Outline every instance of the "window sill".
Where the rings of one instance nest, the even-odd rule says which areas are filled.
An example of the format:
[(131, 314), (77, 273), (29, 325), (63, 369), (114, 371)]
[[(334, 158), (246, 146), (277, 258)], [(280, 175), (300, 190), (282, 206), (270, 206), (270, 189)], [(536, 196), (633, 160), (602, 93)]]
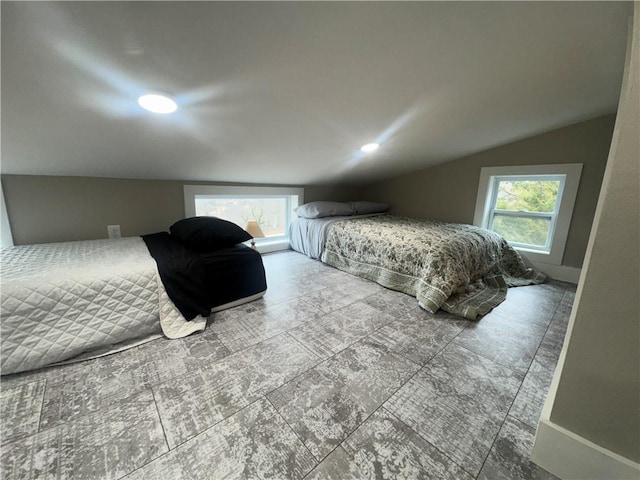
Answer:
[(511, 246), (520, 252), (523, 252), (527, 254), (531, 254), (530, 253), (547, 257), (552, 253), (548, 250), (540, 250), (519, 246), (513, 245)]
[[(269, 253), (284, 250), (290, 249), (290, 244), (288, 239), (279, 239), (281, 240), (264, 241), (256, 242), (256, 249), (261, 253)], [(250, 242), (247, 242), (246, 245), (250, 246)]]
[(554, 255), (550, 252), (537, 251), (519, 247), (514, 247), (521, 255), (526, 257), (533, 262), (549, 264), (554, 265), (561, 265), (562, 261), (562, 256), (558, 254)]

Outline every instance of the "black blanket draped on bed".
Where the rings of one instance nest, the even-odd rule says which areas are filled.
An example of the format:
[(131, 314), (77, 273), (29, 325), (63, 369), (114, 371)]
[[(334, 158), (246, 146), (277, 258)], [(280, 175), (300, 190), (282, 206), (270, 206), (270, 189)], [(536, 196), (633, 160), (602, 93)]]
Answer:
[(241, 244), (229, 248), (203, 253), (195, 252), (187, 248), (166, 231), (142, 236), (152, 257), (155, 259), (161, 279), (169, 296), (178, 309), (187, 320), (191, 320), (198, 315), (209, 316), (212, 308), (265, 291), (267, 287), (264, 268), (260, 254), (256, 251)]

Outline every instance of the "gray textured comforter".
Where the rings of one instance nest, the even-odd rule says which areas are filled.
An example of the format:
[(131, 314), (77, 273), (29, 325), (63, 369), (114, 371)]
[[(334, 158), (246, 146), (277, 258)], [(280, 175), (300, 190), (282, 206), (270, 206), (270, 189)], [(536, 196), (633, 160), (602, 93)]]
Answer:
[(78, 355), (97, 349), (104, 353), (122, 343), (160, 333), (161, 329), (168, 338), (179, 338), (205, 328), (206, 318), (186, 322), (169, 298), (158, 275), (156, 265), (140, 236), (114, 240), (97, 240), (8, 247), (0, 250), (1, 285), (0, 318), (0, 372), (4, 375), (39, 368), (53, 363), (65, 361)]
[(422, 307), (433, 313), (440, 309), (471, 319), (486, 313), (503, 301), (506, 296), (507, 287), (541, 283), (545, 280), (544, 274), (526, 266), (517, 251), (510, 246), (504, 238), (493, 232), (470, 225), (444, 223), (424, 221), (390, 215), (383, 215), (375, 217), (352, 219), (332, 223), (321, 258), (323, 262), (350, 273), (375, 281), (383, 286), (415, 296)]

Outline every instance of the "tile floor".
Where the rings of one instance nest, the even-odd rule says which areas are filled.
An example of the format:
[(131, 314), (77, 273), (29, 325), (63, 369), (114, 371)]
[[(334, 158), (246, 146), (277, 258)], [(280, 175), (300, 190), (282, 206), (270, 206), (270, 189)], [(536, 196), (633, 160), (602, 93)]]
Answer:
[(180, 340), (159, 339), (127, 351), (99, 359), (1, 378), (2, 439), (1, 478), (153, 479), (248, 478), (299, 479), (396, 478), (409, 479), (548, 479), (554, 477), (527, 460), (544, 400), (559, 355), (576, 287), (558, 282), (511, 289), (505, 302), (478, 322), (470, 322), (441, 312), (432, 316), (418, 307), (415, 299), (343, 273), (292, 251), (264, 255), (269, 289), (264, 299), (216, 314), (206, 332)]

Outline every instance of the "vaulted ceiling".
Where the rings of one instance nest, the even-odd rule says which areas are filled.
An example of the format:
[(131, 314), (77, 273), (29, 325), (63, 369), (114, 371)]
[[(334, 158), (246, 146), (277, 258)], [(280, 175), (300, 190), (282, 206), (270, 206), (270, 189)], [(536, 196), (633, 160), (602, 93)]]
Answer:
[[(85, 2), (2, 2), (1, 173), (222, 181), (283, 184), (362, 183), (408, 172), (617, 110), (632, 2)], [(151, 90), (171, 94), (180, 106), (174, 114), (156, 115), (140, 109), (137, 97)], [(363, 154), (358, 147), (373, 140), (382, 145), (375, 153)]]

